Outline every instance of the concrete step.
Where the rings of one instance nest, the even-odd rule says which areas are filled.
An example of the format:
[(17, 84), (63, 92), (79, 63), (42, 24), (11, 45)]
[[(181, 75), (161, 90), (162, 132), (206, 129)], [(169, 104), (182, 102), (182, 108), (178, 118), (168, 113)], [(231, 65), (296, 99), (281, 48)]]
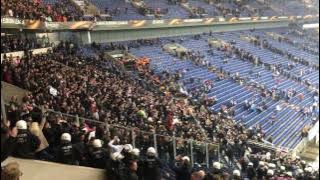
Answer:
[(312, 144), (310, 143), (304, 150), (303, 152), (298, 155), (302, 158), (300, 159), (302, 159), (308, 162), (314, 162), (319, 156), (319, 146), (314, 144)]
[(12, 96), (17, 96), (19, 104), (20, 102), (21, 104), (22, 98), (26, 95), (24, 94), (31, 92), (26, 90), (13, 85), (5, 82), (3, 81), (1, 81), (1, 86), (2, 86), (1, 90), (1, 94), (3, 98), (5, 103), (8, 103), (11, 99)]
[(26, 180), (106, 180), (106, 174), (105, 170), (86, 167), (67, 165), (62, 164), (43, 161), (33, 160), (22, 159), (10, 157), (0, 164), (3, 166), (10, 162), (16, 162), (18, 163), (23, 174), (21, 179)]

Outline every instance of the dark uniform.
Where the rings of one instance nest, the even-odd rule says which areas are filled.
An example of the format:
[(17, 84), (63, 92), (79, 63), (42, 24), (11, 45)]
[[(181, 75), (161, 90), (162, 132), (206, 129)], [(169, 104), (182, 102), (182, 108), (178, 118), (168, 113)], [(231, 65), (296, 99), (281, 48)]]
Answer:
[(124, 174), (125, 176), (125, 166), (123, 162), (119, 161), (109, 160), (111, 161), (107, 161), (107, 165), (106, 169), (108, 180), (126, 180)]
[(267, 175), (267, 174), (266, 170), (261, 168), (260, 166), (257, 170), (257, 175), (258, 179), (263, 179), (263, 177)]
[(23, 130), (19, 129), (18, 132), (16, 139), (16, 145), (15, 149), (13, 153), (13, 156), (23, 158), (34, 158), (35, 154), (35, 151), (39, 146), (41, 142), (40, 142), (39, 138), (33, 135), (27, 130)]
[(58, 147), (56, 155), (57, 159), (58, 162), (66, 164), (74, 165), (75, 163), (74, 149), (72, 143), (70, 142), (64, 142)]
[(89, 163), (90, 167), (104, 169), (106, 165), (107, 158), (107, 154), (105, 150), (102, 148), (94, 148), (93, 150), (89, 152)]
[(183, 164), (182, 166), (178, 167), (176, 167), (173, 169), (176, 173), (176, 180), (190, 180), (191, 178), (191, 167), (188, 166)]
[(254, 168), (252, 167), (248, 167), (246, 173), (247, 171), (247, 177), (250, 179), (254, 179), (252, 178), (256, 177), (256, 172)]
[(161, 172), (162, 164), (161, 162), (158, 158), (154, 157), (150, 157), (152, 156), (148, 157), (143, 161), (142, 167), (144, 180), (160, 180), (161, 178)]

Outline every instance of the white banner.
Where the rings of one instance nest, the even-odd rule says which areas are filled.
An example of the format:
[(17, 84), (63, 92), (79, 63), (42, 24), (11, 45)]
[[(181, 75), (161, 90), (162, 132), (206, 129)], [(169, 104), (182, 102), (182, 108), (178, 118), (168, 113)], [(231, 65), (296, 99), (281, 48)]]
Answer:
[(25, 21), (14, 18), (8, 17), (4, 17), (2, 18), (1, 19), (1, 25), (2, 23), (13, 24), (24, 24), (24, 22)]
[(100, 21), (96, 22), (96, 25), (127, 25), (130, 23), (127, 21)]
[(162, 24), (166, 21), (162, 20), (154, 20), (153, 19), (152, 24)]
[(184, 19), (183, 22), (192, 23), (201, 22), (204, 20), (200, 19)]

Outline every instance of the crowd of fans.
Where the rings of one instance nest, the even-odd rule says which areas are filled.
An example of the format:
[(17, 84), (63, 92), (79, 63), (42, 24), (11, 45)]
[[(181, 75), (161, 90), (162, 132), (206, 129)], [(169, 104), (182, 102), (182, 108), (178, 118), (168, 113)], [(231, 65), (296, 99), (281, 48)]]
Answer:
[(30, 49), (35, 49), (49, 47), (50, 45), (49, 39), (45, 36), (42, 36), (44, 37), (38, 39), (36, 38), (24, 38), (20, 36), (10, 35), (3, 35), (5, 36), (1, 36), (1, 53), (6, 53), (20, 51), (24, 51)]
[[(224, 164), (217, 161), (213, 162), (212, 168), (208, 169), (198, 164), (192, 166), (189, 156), (177, 155), (170, 164), (162, 159), (160, 154), (166, 152), (158, 147), (158, 152), (152, 147), (147, 147), (143, 150), (144, 146), (139, 146), (142, 148), (135, 148), (126, 140), (125, 136), (121, 136), (121, 140), (117, 135), (123, 135), (116, 129), (109, 136), (101, 126), (91, 130), (88, 126), (80, 126), (65, 121), (63, 117), (50, 115), (44, 108), (41, 116), (34, 118), (27, 118), (27, 121), (23, 120), (17, 121), (14, 127), (10, 129), (11, 124), (9, 120), (7, 124), (2, 123), (1, 135), (2, 141), (1, 146), (2, 150), (1, 159), (3, 161), (10, 155), (22, 158), (33, 158), (73, 165), (87, 166), (96, 168), (105, 169), (108, 179), (123, 180), (150, 179), (176, 179), (180, 180), (191, 179), (227, 179), (280, 179), (315, 180), (319, 178), (319, 172), (298, 157), (294, 159), (284, 156), (280, 153), (272, 153), (259, 150), (257, 151), (250, 148), (246, 148), (240, 161), (241, 168), (234, 168), (231, 172), (227, 165), (228, 161)], [(5, 168), (2, 173), (11, 173)], [(228, 151), (227, 147), (222, 147), (223, 150)], [(18, 176), (22, 174), (10, 172)]]
[[(101, 14), (108, 15), (107, 18), (104, 19), (104, 16), (100, 16), (98, 12), (97, 12), (92, 15), (85, 15), (85, 12), (89, 6), (88, 1), (84, 1), (85, 5), (84, 10), (76, 6), (72, 1), (68, 0), (55, 1), (54, 4), (48, 4), (40, 0), (1, 0), (1, 17), (11, 17), (21, 19), (38, 20), (50, 22), (56, 21), (59, 22), (74, 21), (89, 20), (112, 20), (112, 17), (122, 14), (128, 14), (128, 7), (109, 7), (105, 8)], [(212, 7), (219, 11), (214, 14), (219, 14), (224, 17), (256, 16), (262, 16), (264, 10), (270, 10), (270, 7), (257, 8), (253, 8), (249, 6), (250, 2), (242, 1), (230, 1), (226, 3), (222, 1), (213, 1), (213, 3), (207, 5)], [(170, 9), (166, 8), (152, 8), (150, 7), (142, 1), (138, 1), (143, 5), (138, 8), (138, 12), (146, 16), (153, 15), (157, 18), (161, 18), (168, 13)], [(204, 7), (191, 7), (190, 18), (201, 17), (204, 15), (208, 14)], [(162, 0), (167, 1), (168, 5), (176, 5), (182, 3), (186, 3), (189, 1), (171, 0)]]
[(1, 0), (1, 17), (5, 16), (10, 17), (21, 19), (38, 20), (50, 22), (55, 21), (63, 22), (68, 21), (80, 21), (83, 17), (83, 12), (74, 5), (73, 5), (71, 1), (67, 0), (63, 0), (55, 2), (55, 4), (46, 4), (40, 0), (33, 0), (35, 1), (27, 0)]
[[(200, 102), (190, 101), (179, 96), (185, 97), (179, 90), (179, 86), (172, 85), (179, 77), (179, 73), (173, 76), (165, 72), (161, 77), (155, 77), (158, 81), (147, 78), (138, 80), (129, 76), (125, 71), (121, 63), (113, 62), (103, 56), (98, 45), (93, 47), (97, 50), (96, 56), (90, 57), (79, 55), (79, 47), (69, 42), (63, 42), (47, 54), (34, 55), (30, 52), (18, 62), (13, 63), (13, 59), (7, 58), (2, 62), (2, 80), (33, 92), (24, 96), (22, 105), (17, 104), (17, 99), (13, 97), (8, 107), (8, 124), (2, 124), (2, 134), (6, 139), (1, 144), (5, 151), (2, 155), (2, 161), (9, 155), (25, 158), (34, 158), (76, 165), (89, 166), (99, 168), (106, 168), (112, 179), (153, 179), (157, 177), (183, 179), (195, 178), (202, 179), (232, 178), (237, 179), (244, 177), (255, 179), (281, 177), (289, 179), (293, 176), (300, 178), (314, 179), (319, 174), (303, 161), (259, 150), (253, 152), (247, 143), (248, 138), (262, 141), (264, 132), (260, 127), (248, 129), (232, 120), (232, 107), (236, 105), (232, 100), (229, 107), (222, 108), (220, 113), (211, 113), (205, 108), (205, 103), (213, 103), (217, 100), (203, 98)], [(183, 156), (172, 157), (172, 139), (164, 138), (160, 140), (157, 153), (151, 146), (152, 137), (147, 134), (136, 134), (138, 150), (131, 147), (130, 132), (125, 129), (116, 129), (110, 130), (106, 126), (88, 122), (71, 122), (63, 116), (42, 112), (39, 106), (68, 114), (94, 119), (98, 121), (121, 125), (127, 127), (137, 127), (148, 132), (172, 136), (174, 131), (177, 137), (188, 138), (202, 141), (211, 140), (221, 145), (220, 152), (230, 163), (239, 158), (242, 169), (230, 173), (228, 167), (222, 168), (218, 161), (213, 164), (213, 170), (201, 169), (193, 169), (186, 152), (187, 146), (182, 142), (177, 144), (178, 153)], [(127, 49), (144, 44), (150, 44), (159, 43), (159, 40), (141, 40), (131, 44), (127, 47), (112, 44), (101, 50), (114, 49)], [(148, 67), (148, 63), (142, 63), (143, 68), (136, 66), (141, 76), (154, 77), (153, 73)], [(188, 58), (197, 62), (200, 54), (187, 54)], [(159, 88), (160, 92), (146, 90), (149, 84)], [(204, 154), (195, 162), (203, 162)], [(200, 149), (195, 149), (195, 153), (201, 155)], [(169, 159), (173, 160), (167, 165)]]

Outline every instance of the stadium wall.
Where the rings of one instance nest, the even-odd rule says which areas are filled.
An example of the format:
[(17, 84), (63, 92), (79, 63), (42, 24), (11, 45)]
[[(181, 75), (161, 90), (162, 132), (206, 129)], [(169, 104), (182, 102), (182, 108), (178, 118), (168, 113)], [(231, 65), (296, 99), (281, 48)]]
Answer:
[[(100, 43), (118, 41), (123, 41), (140, 39), (145, 38), (154, 38), (165, 37), (186, 35), (203, 33), (204, 32), (221, 32), (241, 30), (256, 29), (274, 28), (281, 27), (287, 27), (290, 23), (281, 21), (279, 22), (272, 22), (256, 23), (252, 22), (248, 23), (220, 24), (204, 26), (196, 26), (163, 28), (155, 28), (133, 29), (121, 29), (109, 31), (103, 30), (105, 31), (89, 31), (91, 38), (91, 42), (95, 41)], [(84, 45), (90, 43), (87, 32), (80, 32), (81, 36), (81, 40)]]

